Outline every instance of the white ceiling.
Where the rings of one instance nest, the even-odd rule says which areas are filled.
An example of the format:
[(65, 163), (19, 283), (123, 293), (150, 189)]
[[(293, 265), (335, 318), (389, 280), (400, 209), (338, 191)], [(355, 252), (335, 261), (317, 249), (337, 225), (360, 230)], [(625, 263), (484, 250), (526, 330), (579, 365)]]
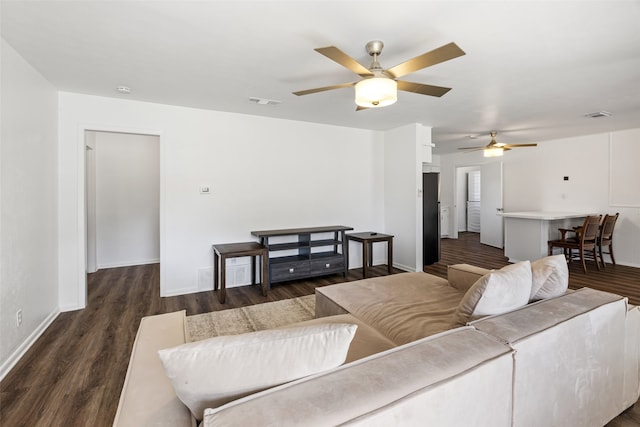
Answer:
[[(498, 130), (498, 142), (521, 143), (640, 127), (640, 1), (301, 1), (0, 1), (2, 37), (59, 90), (367, 129), (384, 130), (415, 122), (432, 127), (436, 154), (488, 143), (490, 130)], [(293, 91), (359, 80), (358, 76), (312, 50), (317, 47), (335, 45), (368, 67), (370, 60), (363, 47), (370, 40), (381, 40), (386, 44), (379, 61), (385, 69), (452, 41), (466, 51), (466, 55), (402, 77), (406, 80), (454, 88), (440, 99), (401, 91), (397, 103), (389, 107), (355, 112), (353, 87), (297, 97)], [(248, 102), (249, 96), (282, 101), (280, 105), (258, 105)], [(583, 116), (603, 109), (614, 114), (608, 118), (590, 119)], [(131, 86), (131, 95), (121, 95), (114, 90), (117, 85)]]

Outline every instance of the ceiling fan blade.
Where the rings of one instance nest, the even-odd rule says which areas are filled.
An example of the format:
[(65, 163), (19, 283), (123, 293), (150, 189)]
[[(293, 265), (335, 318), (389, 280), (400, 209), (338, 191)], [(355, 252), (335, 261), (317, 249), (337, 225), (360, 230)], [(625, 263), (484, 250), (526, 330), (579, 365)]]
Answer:
[(433, 50), (406, 61), (387, 70), (393, 77), (398, 78), (411, 73), (430, 66), (453, 59), (466, 54), (466, 53), (453, 42)]
[(469, 147), (465, 148), (458, 148), (459, 150), (463, 150), (471, 152), (471, 151), (475, 151), (482, 150), (486, 149), (488, 147)]
[(532, 143), (528, 144), (507, 144), (502, 147), (506, 148), (523, 147), (537, 147), (537, 144), (535, 143)]
[(374, 75), (367, 68), (345, 53), (336, 47), (334, 46), (330, 46), (326, 47), (313, 49), (316, 51), (337, 63), (345, 67), (351, 71), (361, 76), (369, 76)]
[(365, 110), (370, 108), (367, 107), (357, 106), (356, 111), (360, 111)]
[(397, 80), (397, 88), (400, 90), (431, 96), (440, 97), (447, 93), (451, 88), (430, 85), (412, 82)]
[(352, 82), (350, 83), (346, 83), (335, 85), (317, 88), (293, 92), (293, 94), (299, 96), (311, 94), (330, 90), (337, 89), (345, 87), (349, 87), (353, 86), (357, 83), (356, 82)]

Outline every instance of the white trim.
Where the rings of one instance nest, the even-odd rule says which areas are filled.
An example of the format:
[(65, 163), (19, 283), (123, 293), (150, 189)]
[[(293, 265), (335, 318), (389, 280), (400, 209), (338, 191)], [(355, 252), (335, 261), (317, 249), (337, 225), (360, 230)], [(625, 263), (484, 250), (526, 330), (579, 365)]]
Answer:
[(419, 270), (413, 267), (408, 266), (401, 264), (393, 263), (393, 267), (404, 271), (407, 272), (418, 272), (423, 270), (421, 269)]
[[(78, 127), (78, 139), (79, 179), (77, 179), (78, 221), (77, 227), (79, 239), (77, 243), (78, 247), (78, 263), (77, 302), (76, 306), (66, 307), (64, 311), (68, 311), (86, 308), (87, 300), (86, 251), (87, 244), (86, 227), (86, 174), (85, 135), (86, 131), (110, 132), (156, 136), (159, 138), (160, 162), (160, 228), (159, 232), (160, 236), (160, 295), (163, 296), (163, 279), (165, 275), (165, 270), (162, 266), (167, 262), (162, 262), (164, 255), (163, 247), (165, 243), (164, 220), (165, 199), (164, 194), (165, 189), (164, 170), (164, 143), (161, 130), (155, 130), (123, 126), (88, 123), (80, 123)], [(159, 261), (147, 262), (154, 263)]]
[(77, 281), (78, 285), (77, 290), (77, 308), (85, 308), (87, 304), (87, 289), (86, 256), (87, 241), (86, 240), (86, 182), (86, 147), (85, 130), (81, 125), (78, 131), (80, 144), (78, 146), (78, 178), (76, 179), (77, 187), (77, 197), (80, 202), (77, 207), (77, 229), (79, 238), (77, 244), (78, 244), (77, 261), (78, 262)]
[[(165, 295), (161, 295), (161, 297), (169, 297), (178, 296), (196, 293), (203, 292), (203, 289), (200, 289), (196, 287), (191, 287), (189, 288), (185, 288), (175, 289), (173, 290), (169, 293)], [(226, 286), (226, 288), (229, 288), (233, 286), (231, 286)], [(209, 289), (210, 292), (213, 289)], [(161, 265), (162, 267), (162, 262)]]
[(155, 259), (145, 260), (133, 261), (129, 261), (120, 263), (104, 264), (100, 264), (96, 266), (99, 271), (100, 269), (113, 268), (125, 267), (141, 265), (155, 264), (160, 262), (159, 258)]
[(0, 381), (4, 379), (4, 378), (38, 339), (57, 317), (61, 311), (57, 309), (46, 317), (42, 323), (35, 328), (35, 329), (6, 360), (0, 367)]

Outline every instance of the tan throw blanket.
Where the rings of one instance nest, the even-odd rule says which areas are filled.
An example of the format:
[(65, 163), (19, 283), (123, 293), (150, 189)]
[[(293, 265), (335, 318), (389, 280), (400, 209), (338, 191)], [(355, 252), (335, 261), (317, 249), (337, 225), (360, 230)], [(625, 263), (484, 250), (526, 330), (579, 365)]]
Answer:
[(229, 309), (186, 317), (185, 330), (187, 343), (217, 336), (238, 334), (273, 328), (307, 320), (313, 319), (315, 315), (315, 294), (307, 296), (272, 302), (243, 307), (235, 309)]

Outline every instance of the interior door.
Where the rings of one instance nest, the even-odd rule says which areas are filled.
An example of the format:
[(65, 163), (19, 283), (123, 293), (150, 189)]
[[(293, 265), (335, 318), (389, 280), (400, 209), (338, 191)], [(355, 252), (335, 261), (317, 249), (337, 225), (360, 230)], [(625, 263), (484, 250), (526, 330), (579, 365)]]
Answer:
[(504, 244), (503, 217), (498, 215), (503, 209), (503, 162), (493, 162), (481, 166), (481, 192), (480, 243), (499, 248), (503, 248)]

